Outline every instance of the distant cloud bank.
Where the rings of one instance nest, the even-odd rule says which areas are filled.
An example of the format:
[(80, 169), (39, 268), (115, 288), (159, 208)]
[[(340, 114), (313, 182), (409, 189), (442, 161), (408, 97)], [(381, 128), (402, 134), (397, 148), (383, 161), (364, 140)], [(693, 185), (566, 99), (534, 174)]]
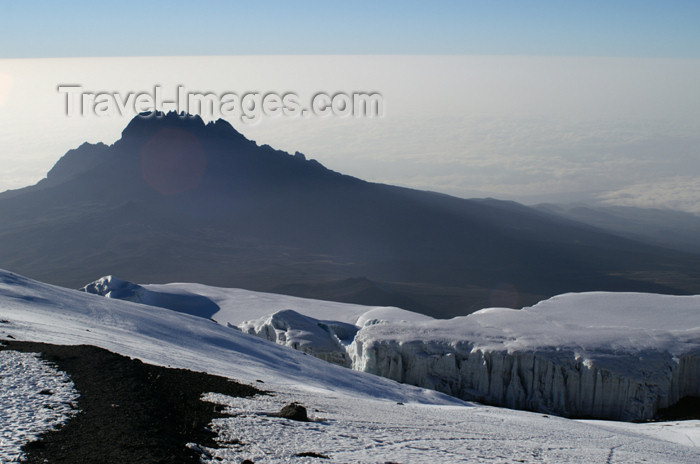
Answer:
[(383, 118), (265, 118), (255, 126), (229, 121), (250, 139), (292, 152), (299, 150), (335, 170), (377, 182), (391, 183), (467, 197), (488, 196), (530, 203), (587, 201), (626, 205), (665, 207), (700, 213), (700, 80), (700, 59), (638, 59), (551, 57), (462, 56), (233, 56), (215, 57), (112, 58), (0, 60), (0, 191), (36, 183), (67, 150), (79, 146), (83, 141), (113, 143), (133, 114), (96, 117), (66, 118), (65, 96), (56, 91), (58, 85), (77, 84), (98, 91), (124, 94), (183, 85), (195, 92), (222, 92), (239, 89), (254, 92), (268, 89), (309, 95), (341, 89), (381, 93), (383, 100)]

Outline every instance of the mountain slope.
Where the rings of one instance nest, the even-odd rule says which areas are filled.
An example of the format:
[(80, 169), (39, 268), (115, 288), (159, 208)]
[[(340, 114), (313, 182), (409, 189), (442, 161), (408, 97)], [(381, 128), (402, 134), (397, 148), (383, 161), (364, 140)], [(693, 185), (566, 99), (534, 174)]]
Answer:
[(700, 253), (700, 244), (697, 239), (700, 234), (700, 216), (686, 212), (662, 209), (618, 206), (559, 205), (554, 204), (539, 204), (536, 209), (587, 224), (626, 237), (656, 245), (689, 252)]
[(193, 281), (221, 286), (285, 292), (367, 304), (397, 305), (439, 317), (451, 317), (494, 304), (518, 306), (569, 291), (606, 290), (681, 293), (700, 292), (700, 266), (694, 256), (644, 245), (513, 203), (490, 200), (465, 200), (434, 193), (370, 183), (334, 172), (299, 154), (292, 155), (249, 141), (223, 120), (205, 125), (199, 117), (181, 117), (172, 113), (135, 117), (114, 145), (85, 145), (66, 154), (43, 181), (32, 187), (0, 195), (0, 266), (53, 283), (76, 288), (102, 275), (115, 274), (132, 281), (153, 282)]
[[(217, 434), (220, 448), (204, 450), (204, 462), (236, 463), (248, 458), (256, 462), (317, 462), (308, 453), (322, 454), (337, 462), (457, 462), (502, 461), (532, 463), (542, 462), (563, 463), (638, 462), (697, 463), (697, 420), (683, 424), (619, 424), (603, 422), (585, 423), (537, 414), (480, 406), (366, 374), (350, 371), (208, 321), (168, 310), (98, 297), (37, 282), (0, 270), (0, 341), (9, 338), (60, 344), (93, 345), (159, 365), (203, 371), (258, 385), (257, 379), (265, 380), (262, 387), (273, 395), (249, 399), (210, 394), (205, 399), (222, 405), (232, 417), (217, 419), (208, 427)], [(314, 422), (295, 422), (273, 416), (285, 404), (296, 400), (307, 406)], [(10, 433), (21, 424), (5, 421), (5, 417), (15, 417), (13, 410), (0, 417), (0, 432)], [(3, 388), (0, 396), (13, 393)]]

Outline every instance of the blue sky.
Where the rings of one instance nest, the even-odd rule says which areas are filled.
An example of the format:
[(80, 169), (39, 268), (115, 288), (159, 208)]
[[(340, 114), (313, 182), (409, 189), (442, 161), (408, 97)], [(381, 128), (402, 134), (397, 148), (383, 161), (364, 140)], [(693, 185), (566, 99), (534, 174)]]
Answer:
[(463, 54), (496, 55), (669, 57), (678, 58), (700, 58), (700, 1), (598, 0), (576, 1), (459, 1), (423, 2), (409, 0), (336, 2), (326, 1), (202, 1), (198, 2), (125, 0), (118, 2), (75, 1), (70, 3), (28, 0), (3, 4), (0, 19), (0, 58), (107, 56), (156, 56), (266, 54)]

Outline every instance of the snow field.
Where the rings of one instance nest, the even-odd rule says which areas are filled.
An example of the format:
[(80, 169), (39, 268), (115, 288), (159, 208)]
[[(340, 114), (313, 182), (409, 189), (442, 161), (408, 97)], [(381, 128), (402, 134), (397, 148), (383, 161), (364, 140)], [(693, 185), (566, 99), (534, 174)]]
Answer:
[[(257, 463), (317, 463), (323, 460), (296, 455), (310, 452), (328, 456), (331, 462), (368, 464), (392, 462), (407, 463), (578, 463), (582, 464), (619, 463), (671, 463), (694, 462), (700, 457), (696, 450), (651, 440), (658, 432), (638, 433), (639, 427), (606, 428), (607, 422), (598, 422), (594, 428), (590, 424), (537, 414), (482, 406), (452, 406), (411, 403), (401, 404), (383, 400), (349, 398), (342, 395), (313, 395), (303, 392), (278, 392), (273, 396), (244, 399), (215, 394), (204, 395), (205, 400), (226, 406), (232, 417), (215, 420), (211, 428), (218, 433), (220, 449), (206, 449), (204, 464), (234, 463), (249, 459)], [(293, 400), (307, 407), (312, 422), (298, 422), (272, 416)]]
[[(613, 422), (587, 423), (537, 414), (469, 404), (449, 396), (333, 365), (287, 347), (283, 347), (199, 317), (55, 287), (0, 271), (0, 337), (60, 344), (90, 344), (159, 365), (199, 370), (247, 382), (272, 392), (274, 396), (243, 399), (214, 398), (226, 404), (235, 416), (214, 421), (222, 444), (229, 443), (231, 448), (215, 451), (224, 463), (239, 463), (248, 455), (256, 462), (321, 462), (316, 458), (294, 458), (294, 453), (312, 452), (331, 456), (331, 462), (364, 463), (384, 462), (439, 463), (471, 462), (498, 463), (678, 463), (695, 464), (700, 461), (700, 450), (685, 442), (681, 444), (675, 440), (686, 432), (674, 434), (642, 427), (647, 424), (626, 424), (626, 428), (617, 428)], [(304, 405), (318, 422), (299, 423), (268, 416), (294, 400)], [(27, 378), (18, 373), (13, 379), (21, 390)], [(15, 406), (8, 406), (9, 417), (23, 417)], [(395, 324), (372, 323), (368, 327), (391, 327)], [(26, 428), (24, 417), (12, 427)], [(419, 329), (415, 336), (426, 336)], [(236, 438), (244, 444), (235, 446)]]

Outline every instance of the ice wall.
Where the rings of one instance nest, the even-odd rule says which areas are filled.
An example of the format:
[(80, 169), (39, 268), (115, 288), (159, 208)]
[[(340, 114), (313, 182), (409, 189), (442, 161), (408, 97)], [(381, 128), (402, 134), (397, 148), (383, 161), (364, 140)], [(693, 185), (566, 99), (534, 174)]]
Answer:
[(373, 338), (370, 329), (359, 333), (349, 350), (353, 368), (402, 382), (433, 389), (464, 399), (513, 408), (537, 411), (572, 417), (590, 417), (623, 420), (641, 420), (653, 418), (659, 408), (670, 406), (686, 395), (700, 396), (700, 351), (685, 354), (678, 359), (668, 353), (650, 352), (633, 354), (609, 353), (606, 357), (602, 352), (599, 359), (585, 358), (573, 351), (552, 349), (532, 351), (484, 350), (476, 348), (468, 342), (450, 343), (435, 341), (420, 341), (406, 342)]

